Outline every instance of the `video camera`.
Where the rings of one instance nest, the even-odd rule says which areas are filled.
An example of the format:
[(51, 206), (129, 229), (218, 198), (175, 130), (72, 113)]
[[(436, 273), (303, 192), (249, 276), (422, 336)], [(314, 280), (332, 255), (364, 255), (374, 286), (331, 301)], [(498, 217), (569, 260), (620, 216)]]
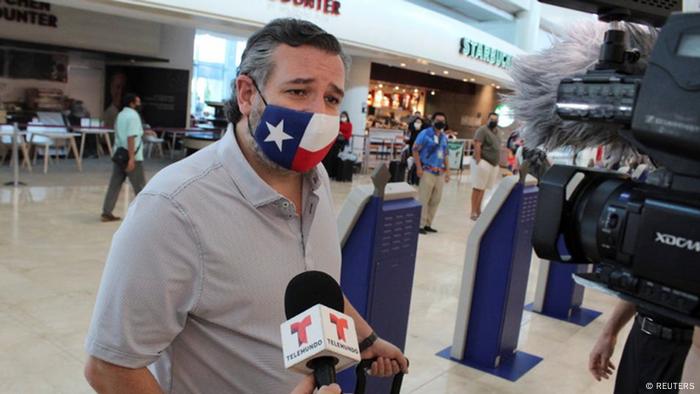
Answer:
[[(598, 65), (584, 75), (562, 80), (558, 89), (556, 110), (561, 119), (585, 122), (605, 122), (619, 125), (621, 137), (651, 158), (659, 169), (649, 175), (644, 184), (623, 174), (566, 166), (553, 166), (541, 180), (533, 243), (535, 251), (541, 258), (568, 263), (597, 264), (593, 273), (577, 275), (577, 282), (606, 290), (652, 311), (689, 324), (700, 325), (700, 13), (670, 13), (680, 11), (681, 1), (663, 0), (647, 2), (612, 0), (607, 1), (541, 0), (543, 2), (598, 14), (601, 21), (612, 22), (602, 45)], [(626, 47), (625, 32), (615, 28), (615, 21), (642, 22), (657, 27), (664, 23), (644, 74), (636, 76), (628, 70), (639, 58), (639, 53)]]

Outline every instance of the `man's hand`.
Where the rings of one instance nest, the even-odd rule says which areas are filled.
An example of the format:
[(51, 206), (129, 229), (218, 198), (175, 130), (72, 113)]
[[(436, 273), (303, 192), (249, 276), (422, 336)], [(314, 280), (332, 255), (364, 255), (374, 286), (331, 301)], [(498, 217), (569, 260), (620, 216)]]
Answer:
[(134, 159), (129, 159), (127, 166), (125, 170), (128, 174), (129, 173), (135, 170), (136, 166), (136, 163)]
[(416, 175), (420, 178), (422, 178), (424, 171), (422, 167), (423, 166), (417, 166), (416, 169)]
[[(315, 386), (315, 381), (313, 375), (307, 375), (295, 388), (291, 394), (314, 394)], [(329, 386), (323, 386), (318, 390), (316, 394), (342, 394), (341, 388), (336, 384), (332, 384)]]
[(450, 176), (449, 169), (445, 174), (445, 182), (448, 183), (450, 182)]
[(408, 361), (399, 348), (380, 338), (374, 342), (374, 344), (361, 353), (362, 359), (370, 359), (377, 358), (377, 361), (373, 362), (371, 368), (371, 375), (379, 377), (389, 377), (398, 374), (399, 372), (408, 373)]
[(615, 365), (610, 360), (613, 354), (616, 343), (616, 339), (614, 336), (603, 333), (598, 339), (589, 357), (589, 370), (593, 376), (597, 381), (601, 381), (601, 378), (609, 379), (615, 369)]

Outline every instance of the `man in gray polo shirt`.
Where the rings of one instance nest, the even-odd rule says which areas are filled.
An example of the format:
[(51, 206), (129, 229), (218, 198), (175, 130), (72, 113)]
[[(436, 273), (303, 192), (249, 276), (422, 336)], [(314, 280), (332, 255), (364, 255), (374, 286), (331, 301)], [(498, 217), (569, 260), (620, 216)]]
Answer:
[[(341, 255), (328, 177), (320, 164), (329, 135), (335, 138), (348, 63), (336, 38), (308, 22), (285, 19), (271, 22), (247, 41), (229, 109), (230, 128), (221, 141), (159, 172), (134, 201), (123, 224), (115, 235), (102, 278), (86, 346), (89, 356), (85, 378), (100, 393), (289, 393), (302, 377), (284, 370), (279, 326), (285, 319), (283, 301), (285, 288), (292, 277), (307, 270), (321, 270), (339, 279)], [(398, 348), (379, 338), (362, 351), (362, 358), (378, 358), (371, 373), (387, 377), (407, 368), (407, 361)], [(346, 300), (346, 312), (354, 318), (360, 340), (373, 337), (371, 328)]]

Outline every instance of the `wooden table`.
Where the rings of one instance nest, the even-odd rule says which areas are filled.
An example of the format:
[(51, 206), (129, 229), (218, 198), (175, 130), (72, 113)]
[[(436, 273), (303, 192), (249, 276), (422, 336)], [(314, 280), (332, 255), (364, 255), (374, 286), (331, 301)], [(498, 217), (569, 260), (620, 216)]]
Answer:
[(99, 158), (99, 136), (103, 136), (105, 138), (107, 145), (110, 158), (113, 154), (110, 136), (111, 133), (115, 133), (113, 129), (94, 127), (81, 127), (73, 129), (77, 132), (81, 134), (81, 138), (79, 154), (82, 161), (84, 151), (85, 141), (85, 136), (88, 134), (93, 134), (97, 136), (98, 140), (98, 146), (97, 153)]

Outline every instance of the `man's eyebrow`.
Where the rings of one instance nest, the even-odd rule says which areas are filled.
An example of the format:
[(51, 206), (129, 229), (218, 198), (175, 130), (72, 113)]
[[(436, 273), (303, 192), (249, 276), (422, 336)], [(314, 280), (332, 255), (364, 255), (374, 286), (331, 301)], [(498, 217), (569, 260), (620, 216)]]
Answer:
[(344, 90), (339, 87), (336, 85), (332, 83), (331, 84), (331, 90), (335, 91), (334, 92), (342, 97), (344, 97)]
[(297, 78), (295, 79), (294, 79), (284, 82), (286, 84), (310, 84), (316, 81), (315, 80), (314, 78)]

